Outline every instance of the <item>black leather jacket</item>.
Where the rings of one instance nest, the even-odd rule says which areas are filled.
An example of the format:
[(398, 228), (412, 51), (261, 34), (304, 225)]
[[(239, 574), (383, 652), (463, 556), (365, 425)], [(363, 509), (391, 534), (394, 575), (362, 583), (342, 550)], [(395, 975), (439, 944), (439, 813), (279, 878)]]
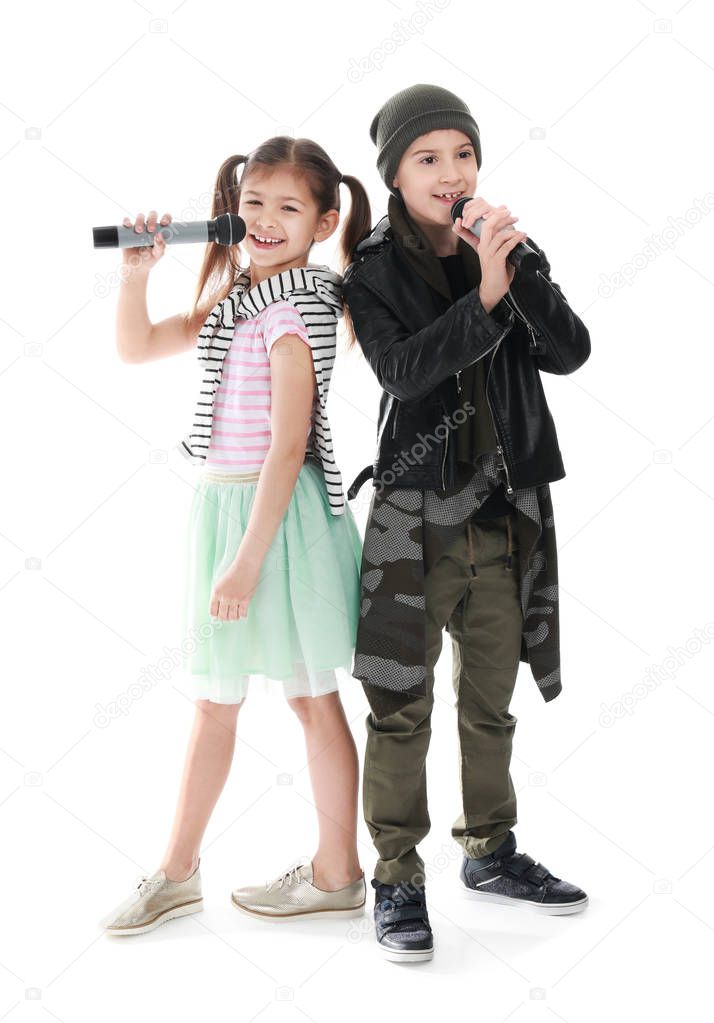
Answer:
[(541, 267), (534, 275), (516, 274), (508, 292), (490, 314), (484, 310), (476, 287), (451, 304), (415, 273), (393, 236), (387, 215), (357, 247), (343, 278), (343, 295), (362, 349), (383, 390), (380, 400), (375, 460), (358, 475), (347, 492), (351, 500), (369, 476), (375, 484), (443, 490), (456, 485), (456, 455), (451, 416), (460, 403), (459, 371), (484, 356), (488, 357), (487, 396), (510, 491), (564, 478), (565, 472), (553, 421), (538, 371), (564, 375), (578, 369), (590, 355), (590, 334), (550, 276), (550, 266), (544, 253), (529, 236), (526, 242), (540, 254)]

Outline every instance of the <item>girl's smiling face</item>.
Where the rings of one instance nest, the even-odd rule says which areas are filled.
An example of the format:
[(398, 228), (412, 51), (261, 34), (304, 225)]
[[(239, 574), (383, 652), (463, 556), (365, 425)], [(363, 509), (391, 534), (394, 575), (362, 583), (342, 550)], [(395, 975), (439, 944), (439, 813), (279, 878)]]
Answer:
[(415, 220), (423, 224), (451, 228), (452, 224), (450, 213), (451, 206), (462, 195), (474, 197), (476, 189), (478, 168), (473, 144), (465, 133), (456, 129), (438, 129), (418, 137), (402, 155), (392, 186), (399, 188), (408, 210)]
[(305, 265), (308, 253), (313, 243), (323, 241), (333, 233), (339, 221), (339, 213), (333, 209), (320, 216), (314, 199), (304, 178), (295, 174), (287, 167), (267, 167), (253, 170), (241, 183), (239, 207), (239, 214), (246, 224), (246, 235), (242, 243), (250, 256), (251, 270), (259, 281), (291, 267)]

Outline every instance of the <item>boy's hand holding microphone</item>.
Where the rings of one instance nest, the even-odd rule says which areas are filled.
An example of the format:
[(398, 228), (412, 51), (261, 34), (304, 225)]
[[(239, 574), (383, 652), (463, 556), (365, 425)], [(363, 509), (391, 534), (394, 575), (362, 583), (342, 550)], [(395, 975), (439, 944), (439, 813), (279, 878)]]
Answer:
[[(460, 213), (454, 220), (452, 230), (469, 244), (479, 255), (482, 279), (479, 288), (479, 296), (485, 311), (490, 312), (507, 292), (514, 277), (516, 268), (506, 257), (520, 244), (528, 253), (532, 253), (530, 247), (523, 244), (527, 236), (526, 232), (514, 230), (512, 226), (519, 218), (511, 215), (510, 210), (504, 205), (494, 207), (479, 196), (464, 201), (460, 199), (461, 209), (451, 211)], [(483, 221), (479, 237), (470, 229), (480, 217)]]

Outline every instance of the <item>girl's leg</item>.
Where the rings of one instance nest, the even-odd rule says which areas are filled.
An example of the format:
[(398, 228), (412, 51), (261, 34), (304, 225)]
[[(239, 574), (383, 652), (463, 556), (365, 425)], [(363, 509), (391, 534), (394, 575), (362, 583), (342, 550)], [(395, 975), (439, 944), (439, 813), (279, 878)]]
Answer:
[(338, 693), (334, 692), (315, 697), (300, 697), (287, 700), (303, 724), (312, 785), (319, 821), (319, 848), (312, 860), (314, 885), (318, 888), (329, 891), (344, 887), (362, 876), (356, 844), (358, 780), (358, 757), (353, 737)]
[(198, 865), (201, 841), (211, 814), (223, 788), (231, 766), (234, 752), (238, 711), (242, 704), (219, 704), (206, 700), (196, 700), (196, 714), (189, 742), (171, 838), (160, 867), (170, 880), (181, 881), (190, 876)]

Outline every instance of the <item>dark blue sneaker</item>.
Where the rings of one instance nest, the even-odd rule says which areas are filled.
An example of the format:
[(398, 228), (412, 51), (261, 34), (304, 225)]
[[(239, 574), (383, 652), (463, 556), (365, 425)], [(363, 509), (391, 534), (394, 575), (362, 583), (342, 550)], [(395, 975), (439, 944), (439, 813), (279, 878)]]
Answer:
[(499, 904), (521, 906), (552, 915), (563, 915), (578, 912), (588, 905), (588, 897), (582, 889), (553, 875), (541, 864), (525, 853), (517, 853), (515, 836), (511, 830), (505, 841), (491, 854), (481, 858), (464, 857), (460, 877), (468, 896), (483, 901)]
[(431, 960), (433, 956), (433, 937), (428, 917), (424, 887), (403, 882), (393, 885), (379, 882), (373, 878), (371, 883), (375, 891), (374, 917), (377, 940), (387, 960), (398, 962), (418, 962)]

